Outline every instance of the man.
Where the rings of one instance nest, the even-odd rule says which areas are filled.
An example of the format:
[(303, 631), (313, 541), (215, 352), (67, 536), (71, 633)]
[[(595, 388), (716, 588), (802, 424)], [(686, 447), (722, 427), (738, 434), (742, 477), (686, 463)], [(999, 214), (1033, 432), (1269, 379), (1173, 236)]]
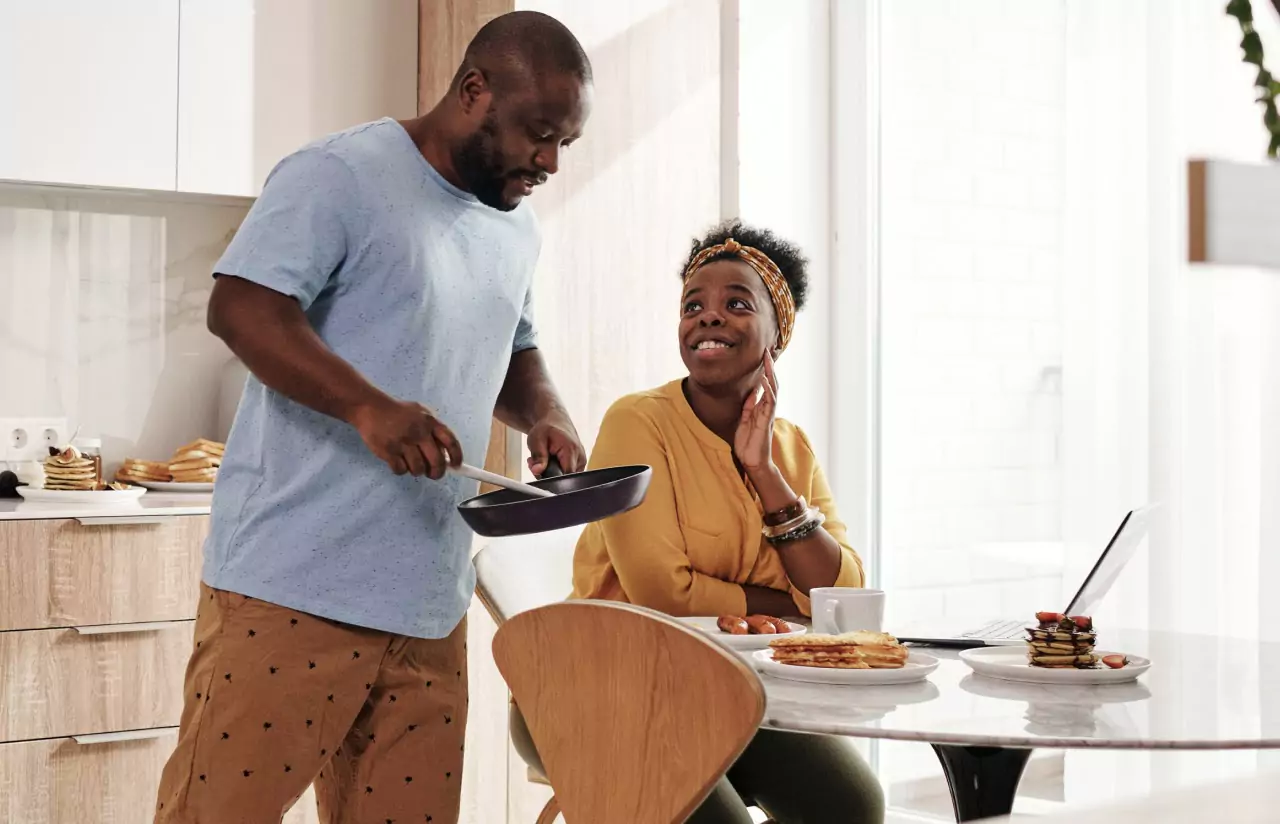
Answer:
[(457, 821), (466, 716), (465, 613), (474, 588), (470, 533), (454, 509), (476, 486), (445, 471), (449, 465), (483, 459), (492, 415), (527, 434), (535, 474), (553, 457), (569, 472), (582, 469), (585, 453), (537, 350), (529, 294), (540, 243), (534, 217), (521, 201), (558, 169), (561, 151), (581, 134), (592, 102), (591, 64), (567, 28), (546, 15), (519, 11), (492, 20), (474, 38), (448, 93), (429, 114), (412, 121), (381, 120), (324, 139), (281, 161), (217, 267), (208, 324), (252, 371), (229, 440), (217, 487), (178, 744), (163, 773), (155, 820), (164, 824), (274, 824), (314, 780), (324, 823)]

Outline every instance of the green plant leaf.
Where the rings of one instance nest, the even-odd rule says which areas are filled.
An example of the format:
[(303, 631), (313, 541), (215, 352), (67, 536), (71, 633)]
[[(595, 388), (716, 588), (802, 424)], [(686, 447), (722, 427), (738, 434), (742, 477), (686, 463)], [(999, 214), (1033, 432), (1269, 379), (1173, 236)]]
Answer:
[(1280, 131), (1272, 133), (1268, 149), (1268, 156), (1273, 159), (1280, 156)]
[(1250, 0), (1230, 0), (1226, 7), (1226, 13), (1231, 16), (1236, 17), (1242, 22), (1252, 22), (1253, 18), (1252, 12), (1252, 8)]
[(1264, 56), (1263, 45), (1260, 37), (1256, 31), (1249, 31), (1244, 36), (1240, 44), (1245, 53), (1244, 61), (1257, 65), (1261, 67)]

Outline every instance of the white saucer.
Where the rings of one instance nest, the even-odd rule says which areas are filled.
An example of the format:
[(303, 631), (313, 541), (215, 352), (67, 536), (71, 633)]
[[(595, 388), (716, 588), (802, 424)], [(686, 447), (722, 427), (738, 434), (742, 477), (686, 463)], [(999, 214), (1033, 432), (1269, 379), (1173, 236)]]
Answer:
[(792, 632), (769, 635), (735, 635), (723, 632), (718, 627), (716, 617), (686, 617), (678, 619), (683, 623), (706, 634), (725, 646), (738, 651), (746, 651), (767, 649), (771, 640), (779, 638), (805, 634), (807, 630), (804, 625), (788, 622), (788, 626), (792, 628)]
[[(960, 658), (975, 672), (981, 675), (1002, 680), (1044, 684), (1093, 685), (1127, 683), (1135, 680), (1150, 668), (1151, 662), (1143, 657), (1125, 654), (1129, 661), (1128, 665), (1120, 669), (1111, 669), (1102, 665), (1096, 669), (1065, 669), (1034, 667), (1028, 663), (1026, 648), (1022, 646), (1006, 646), (967, 649), (960, 652)], [(1093, 653), (1100, 657), (1125, 653), (1097, 650)]]
[(926, 679), (939, 665), (938, 658), (910, 649), (908, 660), (901, 669), (842, 669), (809, 667), (781, 664), (773, 660), (772, 650), (766, 649), (755, 652), (752, 657), (759, 671), (775, 678), (810, 683), (853, 686), (903, 684), (918, 682)]

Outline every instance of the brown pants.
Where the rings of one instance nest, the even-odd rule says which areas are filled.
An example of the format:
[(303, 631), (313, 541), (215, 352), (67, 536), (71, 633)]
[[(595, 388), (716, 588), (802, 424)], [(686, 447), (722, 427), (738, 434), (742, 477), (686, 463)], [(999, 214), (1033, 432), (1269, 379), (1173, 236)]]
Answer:
[(184, 705), (177, 747), (164, 769), (157, 804), (155, 824), (276, 824), (311, 783), (316, 785), (320, 819), (325, 824), (455, 824), (458, 818), (467, 708), (466, 619), (446, 639), (426, 640), (341, 624), (233, 593), (202, 587), (193, 652), (186, 672)]

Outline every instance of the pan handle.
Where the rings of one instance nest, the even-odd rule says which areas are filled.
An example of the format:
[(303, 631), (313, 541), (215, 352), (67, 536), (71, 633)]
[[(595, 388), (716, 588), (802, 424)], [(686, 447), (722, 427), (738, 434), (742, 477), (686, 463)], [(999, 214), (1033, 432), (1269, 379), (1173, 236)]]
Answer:
[(548, 462), (543, 472), (539, 477), (540, 480), (544, 480), (554, 478), (565, 474), (562, 468), (555, 457), (553, 456), (548, 458)]

